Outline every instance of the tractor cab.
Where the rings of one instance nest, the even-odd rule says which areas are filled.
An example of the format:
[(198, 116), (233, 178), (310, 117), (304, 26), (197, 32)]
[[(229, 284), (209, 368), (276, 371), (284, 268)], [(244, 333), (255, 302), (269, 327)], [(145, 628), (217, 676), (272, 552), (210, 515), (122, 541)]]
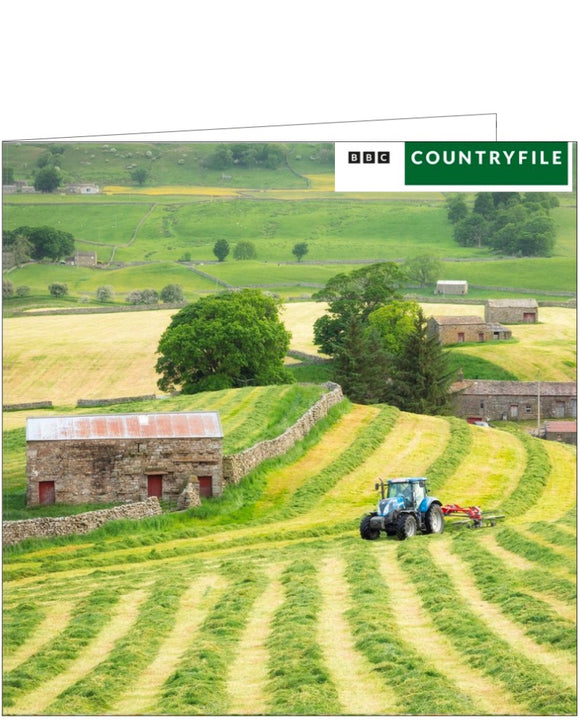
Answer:
[(381, 490), (381, 499), (379, 502), (379, 508), (384, 508), (388, 501), (395, 500), (398, 508), (417, 510), (423, 500), (427, 496), (426, 483), (427, 479), (423, 477), (417, 477), (413, 478), (399, 478), (389, 479), (385, 488), (385, 482), (381, 479), (375, 485), (375, 490)]

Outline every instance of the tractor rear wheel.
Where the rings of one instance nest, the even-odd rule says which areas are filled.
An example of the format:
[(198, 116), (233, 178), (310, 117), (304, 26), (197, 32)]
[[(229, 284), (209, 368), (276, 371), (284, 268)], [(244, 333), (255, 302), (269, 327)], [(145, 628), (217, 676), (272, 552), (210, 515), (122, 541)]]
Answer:
[(444, 516), (441, 508), (437, 503), (433, 503), (428, 510), (425, 521), (426, 530), (427, 534), (439, 534), (443, 533), (444, 527)]
[(361, 519), (360, 526), (360, 534), (363, 539), (372, 540), (376, 540), (380, 535), (380, 530), (371, 528), (370, 523), (371, 519), (375, 514), (368, 514)]
[(404, 514), (397, 520), (397, 538), (400, 540), (404, 540), (405, 538), (409, 538), (415, 535), (417, 531), (417, 523), (415, 517), (411, 514)]

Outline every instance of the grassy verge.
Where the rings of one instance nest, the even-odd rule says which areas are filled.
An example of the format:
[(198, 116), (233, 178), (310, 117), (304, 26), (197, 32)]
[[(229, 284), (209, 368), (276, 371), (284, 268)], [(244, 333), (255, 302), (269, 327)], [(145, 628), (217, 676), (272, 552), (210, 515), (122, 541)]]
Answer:
[(267, 641), (270, 657), (268, 691), (271, 699), (270, 714), (281, 715), (331, 715), (340, 713), (338, 694), (325, 665), (322, 650), (316, 641), (317, 619), (321, 604), (321, 598), (317, 583), (316, 569), (309, 560), (299, 560), (288, 566), (281, 579), (285, 589), (285, 600), (274, 616), (272, 631)]
[(446, 636), (450, 638), (470, 665), (480, 671), (503, 682), (516, 700), (530, 708), (530, 713), (537, 715), (557, 715), (574, 713), (576, 706), (575, 693), (564, 687), (552, 677), (547, 670), (516, 654), (504, 640), (500, 640), (475, 615), (466, 602), (456, 591), (444, 569), (437, 565), (428, 550), (428, 540), (416, 540), (413, 546), (400, 546), (398, 552), (399, 558), (411, 576), (426, 608), (432, 615), (435, 626)]

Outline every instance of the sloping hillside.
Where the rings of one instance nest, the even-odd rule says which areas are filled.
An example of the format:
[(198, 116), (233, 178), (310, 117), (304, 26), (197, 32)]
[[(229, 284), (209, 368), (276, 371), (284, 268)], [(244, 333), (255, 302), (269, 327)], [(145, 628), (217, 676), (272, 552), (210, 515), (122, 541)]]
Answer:
[[(117, 522), (81, 539), (23, 545), (5, 554), (5, 607), (4, 693), (6, 714), (528, 714), (573, 714), (576, 708), (575, 509), (575, 450), (564, 445), (523, 438), (515, 432), (478, 429), (456, 419), (417, 416), (382, 406), (347, 406), (331, 421), (323, 421), (302, 444), (278, 461), (266, 464), (219, 500), (205, 503), (202, 509), (142, 522)], [(429, 475), (436, 493), (459, 503), (502, 507), (508, 518), (497, 528), (405, 540), (362, 541), (358, 533), (358, 518), (374, 506), (376, 476)]]

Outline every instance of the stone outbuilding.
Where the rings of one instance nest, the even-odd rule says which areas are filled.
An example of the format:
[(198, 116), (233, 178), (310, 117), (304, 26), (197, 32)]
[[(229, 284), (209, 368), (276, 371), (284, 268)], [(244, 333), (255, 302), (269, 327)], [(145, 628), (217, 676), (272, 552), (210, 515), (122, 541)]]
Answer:
[(543, 437), (547, 440), (552, 440), (577, 445), (577, 421), (547, 421), (544, 426)]
[(491, 323), (501, 323), (508, 324), (521, 323), (532, 324), (538, 322), (538, 302), (534, 299), (494, 299), (488, 300), (485, 304), (485, 321)]
[(468, 282), (465, 280), (438, 280), (436, 284), (435, 294), (441, 294), (464, 295), (468, 294)]
[(428, 319), (427, 330), (428, 335), (437, 337), (442, 345), (446, 345), (476, 342), (485, 342), (496, 339), (509, 339), (512, 331), (498, 324), (488, 324), (481, 317), (473, 315), (463, 316), (435, 316)]
[(201, 497), (221, 496), (223, 485), (223, 433), (218, 412), (183, 412), (173, 413), (102, 415), (28, 418), (26, 427), (27, 467), (27, 505), (62, 503), (77, 504), (143, 501), (152, 496), (174, 502), (196, 476)]
[(538, 382), (478, 380), (461, 380), (451, 386), (454, 401), (455, 413), (458, 417), (488, 420), (536, 420), (538, 416), (538, 396), (540, 400), (540, 418), (575, 418), (577, 413), (576, 382), (540, 382), (538, 395)]

